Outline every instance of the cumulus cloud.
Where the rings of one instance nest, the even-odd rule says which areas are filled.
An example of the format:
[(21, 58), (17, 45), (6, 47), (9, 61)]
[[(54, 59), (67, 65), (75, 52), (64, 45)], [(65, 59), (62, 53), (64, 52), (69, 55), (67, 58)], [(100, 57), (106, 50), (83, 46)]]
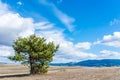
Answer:
[(0, 40), (0, 44), (9, 45), (11, 45), (12, 41), (18, 37), (19, 36), (24, 36), (24, 37), (34, 33), (34, 28), (33, 19), (31, 18), (25, 18), (21, 17), (18, 13), (16, 13), (9, 11), (8, 7), (7, 5), (0, 2), (0, 35), (1, 39)]
[(103, 44), (108, 46), (119, 47), (120, 47), (120, 32), (114, 32), (113, 35), (105, 35), (103, 38), (103, 40), (99, 40), (93, 44)]
[[(51, 9), (56, 17), (67, 27), (69, 31), (73, 31), (75, 26), (74, 24), (75, 20), (75, 19), (69, 16), (60, 10), (52, 3), (47, 2), (47, 0), (40, 0), (41, 3), (49, 7), (49, 9)], [(63, 0), (59, 0), (61, 1)]]
[[(60, 58), (61, 59), (65, 62), (70, 61), (71, 62), (83, 60), (88, 59), (94, 59), (98, 56), (96, 55), (91, 53), (87, 53), (83, 52), (77, 47), (75, 46), (78, 44), (75, 44), (72, 42), (65, 39), (64, 35), (62, 30), (57, 31), (59, 30), (52, 30), (48, 31), (42, 31), (38, 32), (38, 34), (36, 35), (43, 36), (46, 38), (47, 38), (48, 41), (54, 41), (55, 43), (60, 45), (59, 51), (57, 52), (54, 58), (54, 60), (56, 63), (59, 59), (61, 62)], [(84, 48), (86, 47), (82, 47), (82, 46), (81, 44), (81, 48)], [(56, 61), (56, 57), (58, 60)], [(89, 44), (87, 43), (86, 43), (87, 45)]]
[(19, 36), (27, 36), (34, 33), (33, 22), (34, 21), (30, 18), (24, 18), (20, 16), (20, 15), (16, 13), (17, 14), (11, 13), (5, 13), (7, 14), (0, 15), (0, 37), (3, 39), (0, 39), (0, 44), (3, 44), (10, 45), (15, 38)]
[(118, 52), (107, 50), (104, 50), (100, 51), (100, 56), (98, 56), (102, 58), (113, 59), (120, 59), (120, 52)]
[(90, 48), (92, 44), (89, 42), (80, 42), (76, 44), (75, 47), (81, 49), (90, 49)]
[(0, 56), (4, 56), (5, 57), (14, 55), (14, 51), (10, 46), (0, 45)]

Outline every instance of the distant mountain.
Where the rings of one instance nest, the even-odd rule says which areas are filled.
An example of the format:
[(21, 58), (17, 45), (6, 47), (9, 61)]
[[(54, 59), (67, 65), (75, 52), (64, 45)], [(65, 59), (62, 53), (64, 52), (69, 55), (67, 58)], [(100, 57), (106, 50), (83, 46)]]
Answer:
[(120, 66), (120, 59), (104, 59), (102, 60), (87, 60), (79, 62), (73, 63), (75, 62), (65, 63), (52, 63), (49, 65), (56, 66), (80, 66), (93, 67), (100, 67), (104, 66), (107, 67), (116, 66)]
[(0, 64), (6, 64), (8, 63), (0, 62)]

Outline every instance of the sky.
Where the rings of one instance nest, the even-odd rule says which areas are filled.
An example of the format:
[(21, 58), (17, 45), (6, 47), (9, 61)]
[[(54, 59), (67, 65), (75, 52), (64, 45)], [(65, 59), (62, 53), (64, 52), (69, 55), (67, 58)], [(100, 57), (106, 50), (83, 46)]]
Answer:
[(13, 63), (7, 59), (7, 57), (12, 56), (14, 56), (14, 51), (12, 47), (13, 41), (19, 37), (27, 37), (32, 34), (35, 34), (40, 37), (44, 37), (49, 41), (54, 41), (55, 44), (59, 44), (60, 46), (59, 50), (55, 54), (55, 55), (52, 62), (56, 63), (77, 62), (90, 59), (120, 59), (120, 0), (28, 0), (0, 0), (0, 62), (2, 62)]

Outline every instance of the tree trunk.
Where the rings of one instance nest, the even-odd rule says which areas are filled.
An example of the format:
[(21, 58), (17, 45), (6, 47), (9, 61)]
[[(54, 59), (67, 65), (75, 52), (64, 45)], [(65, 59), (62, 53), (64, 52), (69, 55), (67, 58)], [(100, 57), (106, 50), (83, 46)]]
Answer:
[(29, 57), (30, 65), (30, 74), (35, 74), (35, 68), (33, 60), (31, 56)]
[(30, 74), (35, 74), (34, 68), (31, 63), (30, 68)]

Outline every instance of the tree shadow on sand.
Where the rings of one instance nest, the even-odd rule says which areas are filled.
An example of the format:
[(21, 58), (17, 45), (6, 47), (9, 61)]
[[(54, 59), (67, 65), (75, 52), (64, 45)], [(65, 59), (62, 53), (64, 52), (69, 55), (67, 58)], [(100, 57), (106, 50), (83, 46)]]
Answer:
[(17, 77), (21, 77), (30, 76), (30, 74), (17, 74), (13, 75), (0, 75), (0, 78), (6, 78)]

